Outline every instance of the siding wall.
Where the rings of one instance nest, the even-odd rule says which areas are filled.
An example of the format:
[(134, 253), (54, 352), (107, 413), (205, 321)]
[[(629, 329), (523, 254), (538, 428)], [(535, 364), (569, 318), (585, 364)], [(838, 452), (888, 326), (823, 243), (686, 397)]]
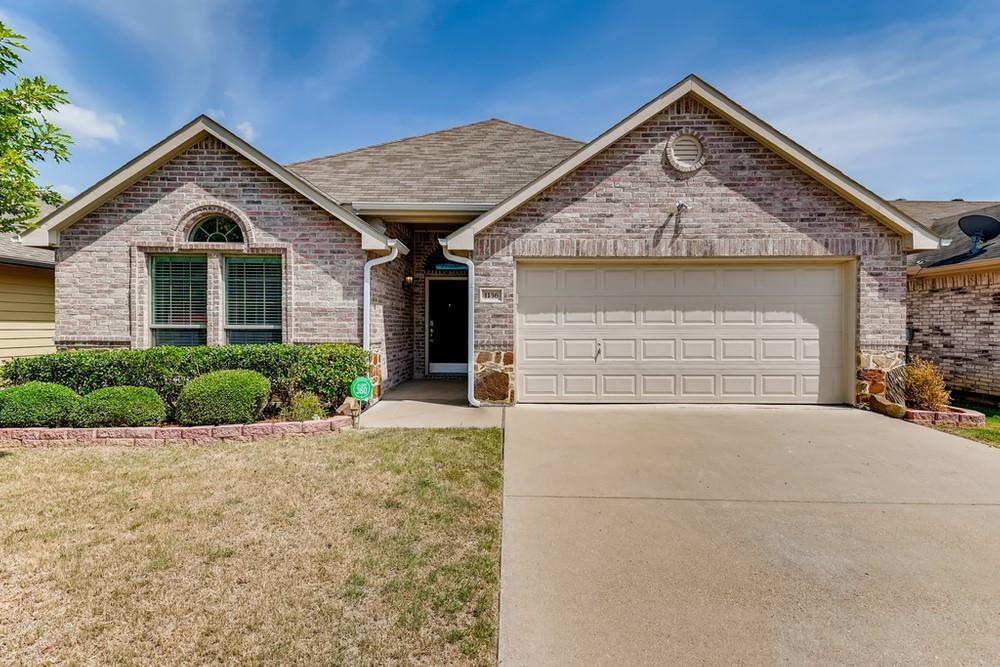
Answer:
[(54, 330), (54, 271), (50, 269), (0, 264), (0, 359), (49, 353), (55, 351), (53, 340)]

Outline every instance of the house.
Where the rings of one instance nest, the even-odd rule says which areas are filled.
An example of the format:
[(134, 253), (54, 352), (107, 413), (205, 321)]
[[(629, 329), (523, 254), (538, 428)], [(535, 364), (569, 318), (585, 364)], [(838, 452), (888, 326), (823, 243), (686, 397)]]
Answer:
[(587, 144), (495, 120), (491, 120), (282, 167), (208, 117), (199, 117), (50, 215), (26, 241), (56, 250), (56, 345), (61, 348), (280, 341), (351, 341), (373, 351), (373, 376), (386, 389), (412, 377), (466, 373), (470, 402), (654, 402), (853, 403), (892, 389), (885, 375), (902, 366), (906, 343), (906, 252), (938, 248), (938, 238), (907, 214), (833, 168), (698, 78), (690, 75)]
[[(0, 361), (16, 357), (43, 354), (56, 351), (53, 340), (55, 315), (54, 278), (55, 257), (53, 250), (25, 246), (15, 234), (0, 234)], [(53, 207), (41, 203), (42, 217), (52, 212)]]
[(954, 201), (896, 201), (896, 206), (931, 228), (936, 235), (953, 241), (949, 247), (908, 255), (908, 309), (909, 353), (933, 361), (941, 370), (950, 389), (959, 394), (995, 402), (1000, 399), (1000, 240), (989, 240), (973, 249), (973, 240), (959, 229), (958, 221), (963, 217), (976, 214), (1000, 218), (1000, 202)]

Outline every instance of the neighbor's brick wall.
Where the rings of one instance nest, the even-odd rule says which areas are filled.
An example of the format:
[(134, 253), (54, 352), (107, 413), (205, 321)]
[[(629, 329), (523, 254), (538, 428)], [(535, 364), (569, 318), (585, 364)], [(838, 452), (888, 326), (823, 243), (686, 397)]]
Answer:
[(361, 342), (362, 265), (366, 258), (357, 233), (215, 139), (205, 139), (138, 182), (62, 233), (56, 268), (56, 344), (62, 348), (96, 346), (142, 346), (146, 341), (146, 249), (153, 247), (178, 248), (184, 213), (201, 204), (221, 203), (240, 213), (257, 251), (285, 256), (286, 342)]
[[(477, 286), (505, 287), (505, 301), (501, 304), (476, 304), (476, 349), (491, 354), (514, 351), (514, 275), (516, 258), (543, 257), (673, 257), (858, 256), (858, 344), (861, 351), (904, 350), (906, 321), (906, 282), (900, 237), (693, 99), (686, 98), (668, 108), (477, 237), (473, 256), (477, 264)], [(671, 134), (680, 129), (694, 130), (703, 137), (707, 159), (705, 167), (692, 174), (680, 174), (666, 163), (662, 153)], [(692, 206), (677, 219), (672, 214), (679, 198)]]
[(941, 370), (950, 389), (996, 397), (1000, 397), (1000, 271), (994, 270), (930, 276), (910, 277), (908, 281), (908, 322), (913, 336), (907, 349), (910, 356), (918, 356), (934, 362)]
[[(379, 352), (381, 383), (380, 392), (387, 391), (400, 383), (413, 377), (414, 363), (412, 303), (412, 291), (403, 288), (404, 275), (413, 275), (414, 254), (411, 249), (410, 254), (398, 256), (394, 261), (376, 266), (372, 270), (371, 311), (371, 333), (373, 349)], [(392, 225), (385, 232), (391, 238), (397, 238), (412, 249), (413, 240), (410, 228), (403, 225)]]

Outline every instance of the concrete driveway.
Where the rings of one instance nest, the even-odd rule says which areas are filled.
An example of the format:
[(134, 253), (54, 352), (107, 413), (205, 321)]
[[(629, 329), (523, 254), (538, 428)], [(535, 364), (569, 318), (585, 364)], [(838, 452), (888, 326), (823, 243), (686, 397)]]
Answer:
[(517, 406), (506, 413), (500, 656), (503, 665), (590, 665), (784, 663), (901, 663), (994, 664), (1000, 654), (1000, 451), (918, 426), (847, 408), (750, 408)]

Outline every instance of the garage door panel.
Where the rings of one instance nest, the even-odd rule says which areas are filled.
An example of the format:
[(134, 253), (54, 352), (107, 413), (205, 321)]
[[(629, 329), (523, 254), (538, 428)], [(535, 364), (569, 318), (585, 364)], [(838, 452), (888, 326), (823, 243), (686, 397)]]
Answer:
[[(533, 267), (525, 289), (520, 267), (518, 274), (518, 400), (533, 402), (691, 402), (840, 403), (843, 378), (842, 269), (838, 267), (755, 266), (678, 268), (619, 267)], [(543, 291), (554, 284), (558, 294)]]

